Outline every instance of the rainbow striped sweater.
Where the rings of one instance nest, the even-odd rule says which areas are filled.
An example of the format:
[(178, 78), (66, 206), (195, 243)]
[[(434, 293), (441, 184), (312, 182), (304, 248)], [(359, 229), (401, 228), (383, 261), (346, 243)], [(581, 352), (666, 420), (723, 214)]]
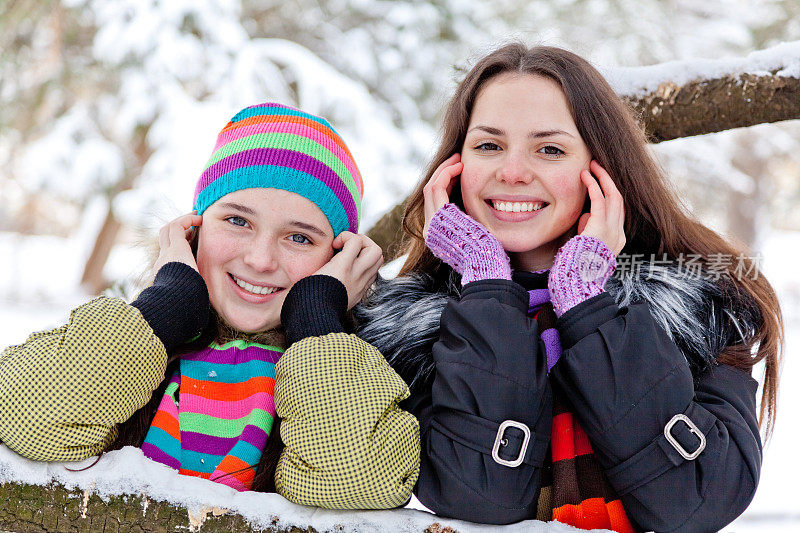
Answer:
[(147, 457), (176, 469), (182, 474), (197, 476), (228, 485), (239, 491), (249, 490), (276, 416), (274, 398), (275, 373), (274, 368), (283, 352), (281, 348), (236, 340), (220, 346), (214, 343), (205, 349), (181, 356), (179, 368), (170, 380), (142, 448)]

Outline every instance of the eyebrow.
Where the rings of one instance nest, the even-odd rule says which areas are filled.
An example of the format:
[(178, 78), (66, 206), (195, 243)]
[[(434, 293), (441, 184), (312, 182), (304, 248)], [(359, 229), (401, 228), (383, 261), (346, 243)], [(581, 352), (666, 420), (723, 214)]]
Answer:
[[(563, 130), (556, 129), (533, 131), (528, 134), (528, 137), (537, 139), (559, 135), (565, 135), (574, 138), (573, 135)], [(493, 135), (505, 135), (504, 131), (494, 127), (485, 125), (476, 125), (468, 131), (468, 133), (474, 130), (480, 130)]]
[(287, 226), (299, 228), (309, 232), (314, 233), (322, 237), (326, 237), (328, 233), (323, 230), (312, 224), (295, 220), (288, 222)]
[[(286, 223), (286, 227), (292, 227), (301, 229), (318, 235), (322, 237), (327, 237), (328, 233), (326, 231), (312, 224), (311, 224), (297, 220), (291, 220)], [(245, 214), (256, 216), (257, 214), (254, 210), (249, 207), (233, 202), (224, 202), (219, 205), (224, 208), (236, 210)]]
[(237, 210), (243, 213), (251, 215), (256, 215), (256, 212), (252, 209), (246, 206), (239, 204), (231, 202), (225, 202), (219, 205), (224, 208)]

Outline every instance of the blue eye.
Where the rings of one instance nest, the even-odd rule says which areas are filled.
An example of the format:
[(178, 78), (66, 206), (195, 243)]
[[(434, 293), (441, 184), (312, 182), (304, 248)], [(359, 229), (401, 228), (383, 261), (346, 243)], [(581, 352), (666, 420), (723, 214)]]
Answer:
[(288, 238), (294, 242), (300, 244), (312, 244), (312, 241), (302, 234), (293, 234)]
[(224, 219), (227, 221), (236, 226), (243, 227), (247, 226), (247, 222), (244, 218), (237, 216), (231, 216)]
[(496, 151), (500, 149), (500, 147), (494, 143), (490, 142), (484, 142), (486, 143), (482, 143), (475, 147), (476, 150), (485, 151)]
[(565, 152), (557, 147), (556, 146), (548, 145), (540, 149), (539, 152), (546, 155), (557, 156), (565, 155)]

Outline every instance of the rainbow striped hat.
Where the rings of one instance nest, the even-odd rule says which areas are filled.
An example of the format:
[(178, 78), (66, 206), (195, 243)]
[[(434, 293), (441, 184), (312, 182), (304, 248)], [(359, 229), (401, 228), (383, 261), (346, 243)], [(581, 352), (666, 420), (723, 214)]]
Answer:
[(245, 108), (235, 115), (219, 134), (213, 153), (196, 185), (194, 207), (200, 215), (217, 200), (233, 191), (249, 188), (276, 188), (296, 193), (310, 200), (320, 208), (329, 221), (335, 236), (346, 230), (357, 233), (361, 211), (362, 179), (350, 152), (342, 139), (326, 120), (294, 108), (274, 103), (264, 103)]

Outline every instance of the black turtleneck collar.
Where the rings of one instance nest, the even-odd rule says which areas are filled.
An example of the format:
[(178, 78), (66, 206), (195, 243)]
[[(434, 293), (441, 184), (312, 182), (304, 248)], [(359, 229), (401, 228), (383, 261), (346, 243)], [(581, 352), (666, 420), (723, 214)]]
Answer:
[(536, 273), (524, 271), (514, 271), (512, 274), (512, 280), (521, 285), (527, 290), (547, 288), (548, 286), (547, 281), (548, 283), (549, 270), (540, 273)]

